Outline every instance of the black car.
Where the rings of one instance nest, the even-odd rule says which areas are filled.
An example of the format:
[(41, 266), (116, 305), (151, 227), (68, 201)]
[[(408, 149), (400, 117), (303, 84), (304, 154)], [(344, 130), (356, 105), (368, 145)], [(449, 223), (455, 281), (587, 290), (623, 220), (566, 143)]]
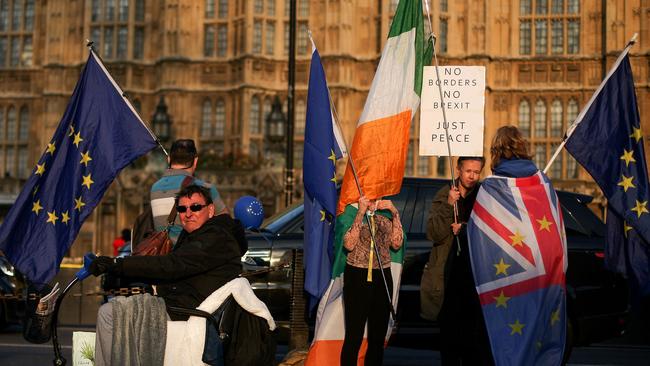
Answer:
[(24, 314), (25, 303), (22, 297), (25, 292), (26, 285), (23, 277), (10, 263), (4, 256), (0, 255), (0, 329), (9, 323), (16, 322), (22, 318)]
[[(628, 306), (628, 295), (626, 283), (622, 277), (606, 270), (604, 264), (605, 225), (587, 206), (592, 197), (561, 191), (558, 194), (562, 207), (568, 242), (568, 261), (567, 284), (569, 324), (569, 343), (584, 344), (608, 338), (620, 331)], [(423, 268), (427, 261), (432, 244), (425, 235), (429, 207), (437, 191), (449, 181), (439, 179), (405, 178), (400, 193), (390, 198), (400, 212), (403, 226), (407, 234), (408, 244), (404, 260), (397, 315), (398, 324), (395, 337), (414, 335), (419, 337), (438, 333), (437, 323), (420, 318), (420, 282)], [(266, 220), (259, 233), (249, 233), (249, 249), (242, 261), (246, 271), (258, 270), (291, 262), (294, 249), (301, 250), (303, 245), (303, 206), (301, 202)], [(259, 298), (267, 304), (277, 323), (288, 328), (289, 320), (292, 275), (290, 267), (281, 270), (253, 276), (249, 278)]]

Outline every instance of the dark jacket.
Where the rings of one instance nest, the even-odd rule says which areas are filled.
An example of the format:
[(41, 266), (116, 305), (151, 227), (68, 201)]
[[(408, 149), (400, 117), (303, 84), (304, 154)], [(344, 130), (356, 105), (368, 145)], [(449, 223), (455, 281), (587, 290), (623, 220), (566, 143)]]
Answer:
[[(429, 259), (423, 270), (420, 289), (421, 309), (421, 315), (424, 319), (436, 320), (441, 309), (451, 266), (449, 259), (454, 260), (451, 254), (453, 246), (455, 255), (458, 249), (454, 243), (454, 237), (451, 226), (454, 220), (454, 208), (447, 203), (450, 186), (443, 186), (436, 194), (431, 205), (427, 222), (427, 237), (433, 244)], [(465, 197), (461, 197), (458, 202), (459, 210), (459, 222), (467, 222), (480, 185), (478, 182), (475, 188)], [(459, 235), (465, 251), (467, 251), (467, 243), (465, 225)]]
[[(182, 231), (176, 244), (170, 254), (162, 256), (138, 256), (122, 258), (118, 263), (117, 270), (119, 275), (139, 278), (146, 282), (157, 285), (157, 294), (164, 298), (166, 305), (193, 308), (199, 306), (202, 301), (220, 287), (240, 274), (242, 270), (240, 259), (247, 246), (241, 225), (226, 214), (222, 214), (209, 219), (205, 224), (191, 233)], [(171, 320), (183, 320), (187, 318), (170, 313)]]

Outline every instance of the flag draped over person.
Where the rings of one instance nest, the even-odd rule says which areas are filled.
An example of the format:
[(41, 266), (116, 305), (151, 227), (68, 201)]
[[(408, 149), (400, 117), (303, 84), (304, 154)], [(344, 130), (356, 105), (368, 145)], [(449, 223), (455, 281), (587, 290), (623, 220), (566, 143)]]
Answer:
[(137, 158), (157, 146), (156, 140), (124, 97), (122, 92), (92, 50), (63, 116), (54, 134), (0, 228), (0, 248), (19, 271), (35, 284), (48, 283), (58, 271), (62, 258), (75, 239), (83, 222), (100, 201), (104, 193), (120, 170)]
[(591, 175), (600, 187), (608, 201), (606, 220), (608, 231), (605, 261), (609, 269), (627, 275), (638, 295), (650, 295), (650, 213), (648, 207), (650, 196), (650, 189), (639, 115), (628, 51), (629, 46), (621, 55), (600, 87), (574, 123), (575, 127), (568, 139), (565, 147)]
[[(360, 197), (351, 164), (355, 164), (360, 187), (367, 198), (374, 199), (395, 194), (400, 191), (408, 145), (411, 121), (419, 105), (422, 85), (422, 71), (424, 66), (430, 63), (432, 52), (432, 42), (425, 42), (421, 0), (401, 0), (398, 5), (367, 100), (356, 130), (348, 164), (343, 181), (337, 209), (334, 243), (334, 258), (329, 285), (321, 299), (318, 308), (315, 334), (305, 365), (338, 365), (344, 338), (343, 274), (347, 257), (343, 245), (343, 237), (353, 223), (357, 210), (352, 204), (358, 201)], [(406, 245), (406, 240), (398, 251), (391, 250), (391, 271), (393, 283), (392, 303), (396, 309), (401, 278), (403, 255)], [(365, 338), (360, 351), (361, 359), (365, 353), (366, 343)], [(387, 333), (388, 338), (395, 319), (391, 319)], [(391, 215), (378, 210), (377, 214)], [(382, 281), (380, 277), (373, 281)]]
[(329, 93), (323, 68), (318, 51), (313, 44), (308, 93), (303, 160), (303, 177), (305, 197), (304, 204), (304, 229), (305, 289), (311, 296), (310, 307), (315, 306), (325, 291), (330, 281), (333, 257), (334, 222), (336, 213), (337, 194), (336, 179), (336, 160), (346, 154), (345, 146), (341, 134), (334, 121), (331, 110)]
[[(362, 113), (357, 125), (350, 154), (356, 169), (360, 184), (366, 197), (372, 199), (397, 194), (400, 190), (405, 167), (411, 122), (419, 105), (422, 87), (423, 67), (430, 63), (433, 49), (430, 41), (425, 42), (422, 7), (422, 2), (418, 0), (402, 0), (398, 4), (384, 49)], [(360, 197), (349, 162), (343, 181), (337, 212), (342, 214), (346, 205), (357, 201)]]
[(467, 226), (471, 261), (474, 278), (490, 340), (495, 365), (561, 365), (565, 341), (567, 319), (565, 277), (567, 267), (566, 252), (566, 237), (558, 198), (546, 176), (539, 172), (533, 176), (521, 178), (490, 176), (482, 183)]

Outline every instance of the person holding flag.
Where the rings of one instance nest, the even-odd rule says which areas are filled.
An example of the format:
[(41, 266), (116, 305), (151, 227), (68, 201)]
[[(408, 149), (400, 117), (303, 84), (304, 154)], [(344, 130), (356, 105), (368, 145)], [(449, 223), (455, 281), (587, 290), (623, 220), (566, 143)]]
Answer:
[[(357, 208), (353, 206), (364, 196), (371, 201), (396, 194), (400, 191), (406, 160), (411, 122), (419, 107), (422, 84), (423, 67), (431, 62), (432, 48), (431, 38), (425, 38), (422, 3), (418, 0), (401, 0), (398, 5), (390, 27), (389, 36), (385, 46), (362, 113), (358, 123), (337, 205), (332, 258), (330, 282), (319, 303), (314, 338), (305, 363), (307, 366), (318, 365), (338, 365), (345, 335), (343, 315), (343, 291), (347, 254), (343, 247), (344, 237), (357, 215)], [(405, 241), (397, 251), (390, 251), (390, 262), (392, 291), (389, 291), (387, 280), (380, 275), (380, 280), (391, 302), (391, 311), (397, 307), (397, 292), (400, 283)], [(393, 317), (386, 332), (387, 339), (393, 324)], [(363, 344), (358, 359), (363, 360)]]
[[(404, 237), (398, 211), (390, 200), (370, 200), (363, 196), (359, 200), (355, 218), (343, 237), (344, 249), (348, 252), (344, 276), (345, 280), (343, 290), (345, 329), (345, 336), (341, 354), (341, 366), (357, 366), (359, 350), (363, 341), (364, 329), (367, 320), (367, 349), (365, 357), (365, 365), (381, 365), (383, 358), (384, 338), (387, 331), (390, 313), (391, 301), (388, 294), (392, 292), (392, 278), (390, 268), (390, 250), (400, 250)], [(366, 214), (370, 218), (364, 222)], [(377, 252), (380, 258), (374, 257)]]
[[(490, 150), (493, 175), (486, 178), (481, 185), (467, 227), (472, 271), (488, 333), (495, 365), (558, 365), (562, 362), (566, 336), (566, 294), (565, 279), (567, 266), (566, 255), (566, 239), (559, 201), (548, 177), (537, 169), (528, 150), (528, 143), (515, 126), (503, 126), (496, 131)], [(489, 364), (493, 360), (480, 360)]]

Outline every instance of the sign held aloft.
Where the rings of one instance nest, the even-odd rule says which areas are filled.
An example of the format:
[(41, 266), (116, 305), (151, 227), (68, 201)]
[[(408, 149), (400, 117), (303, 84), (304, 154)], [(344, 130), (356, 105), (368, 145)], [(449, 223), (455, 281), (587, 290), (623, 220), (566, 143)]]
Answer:
[[(421, 97), (420, 134), (420, 141), (419, 156), (449, 156), (447, 141), (451, 144), (451, 156), (483, 156), (485, 89), (485, 66), (448, 66), (440, 67), (440, 81), (443, 94), (444, 105), (441, 101), (435, 69), (433, 66), (425, 66), (423, 74), (423, 85)], [(446, 125), (443, 116), (443, 106), (446, 113), (447, 120)]]

